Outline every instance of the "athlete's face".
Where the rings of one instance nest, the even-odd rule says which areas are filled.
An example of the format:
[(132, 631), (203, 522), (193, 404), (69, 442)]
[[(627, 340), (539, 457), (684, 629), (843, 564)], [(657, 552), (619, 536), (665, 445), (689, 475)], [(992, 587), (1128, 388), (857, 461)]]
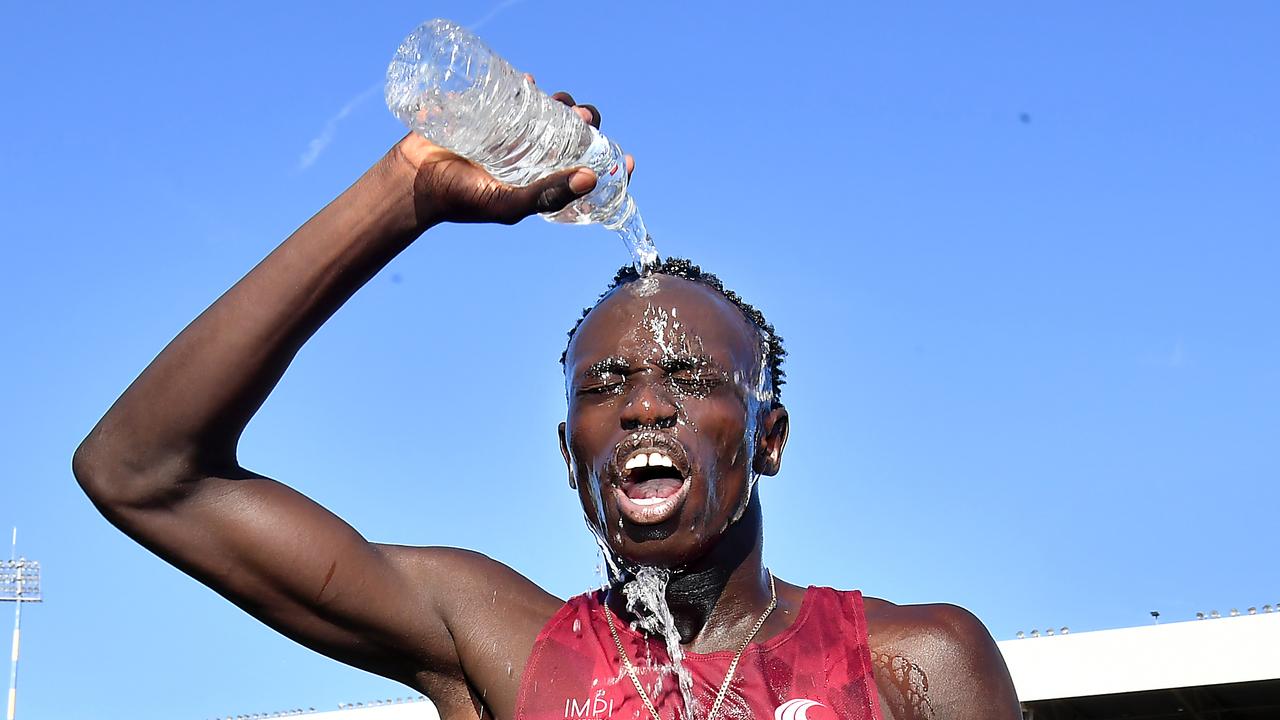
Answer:
[(595, 307), (579, 327), (565, 357), (569, 416), (559, 431), (571, 486), (577, 490), (589, 525), (616, 557), (628, 563), (678, 568), (699, 559), (745, 510), (758, 475), (777, 473), (787, 429), (786, 411), (769, 397), (769, 379), (762, 374), (762, 337), (735, 306), (709, 287), (676, 277), (657, 275), (621, 286)]

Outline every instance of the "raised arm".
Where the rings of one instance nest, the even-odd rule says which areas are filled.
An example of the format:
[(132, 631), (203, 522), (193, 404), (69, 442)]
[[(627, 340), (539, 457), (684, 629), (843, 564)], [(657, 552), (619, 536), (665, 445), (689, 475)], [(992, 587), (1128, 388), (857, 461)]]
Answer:
[[(238, 437), (306, 340), (358, 289), (432, 225), (447, 221), (514, 223), (533, 213), (557, 210), (595, 186), (589, 170), (564, 171), (522, 189), (499, 184), (481, 169), (412, 134), (400, 142), (354, 184), (298, 230), (181, 332), (125, 391), (74, 454), (74, 476), (108, 520), (142, 544), (284, 634), (337, 659), (429, 691), (435, 676), (473, 676), (486, 659), (455, 639), (453, 622), (470, 622), (465, 613), (504, 613), (509, 622), (533, 621), (555, 601), (520, 576), (480, 556), (459, 551), (400, 548), (370, 544), (342, 520), (290, 488), (240, 467), (237, 456)], [(461, 603), (482, 573), (485, 577), (485, 603)]]

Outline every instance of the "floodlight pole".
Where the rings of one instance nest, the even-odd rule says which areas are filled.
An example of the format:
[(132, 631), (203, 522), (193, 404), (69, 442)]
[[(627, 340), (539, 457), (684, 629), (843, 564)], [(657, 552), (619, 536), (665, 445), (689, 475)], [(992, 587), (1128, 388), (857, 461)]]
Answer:
[[(18, 591), (15, 595), (15, 617), (12, 641), (11, 666), (7, 706), (7, 720), (14, 720), (16, 713), (16, 701), (17, 673), (20, 643), (21, 599), (21, 580), (18, 580)], [(10, 568), (14, 566), (16, 559), (16, 543), (17, 527), (13, 531), (11, 549)]]
[(16, 701), (17, 675), (20, 641), (20, 626), (22, 601), (15, 601), (15, 616), (12, 640), (11, 665), (7, 705), (7, 720), (14, 720), (16, 713)]
[(15, 602), (15, 616), (12, 646), (10, 677), (6, 720), (14, 720), (16, 712), (16, 695), (20, 637), (21, 607), (24, 602), (40, 602), (39, 563), (16, 557), (16, 548), (17, 528), (13, 529), (11, 557), (8, 562), (0, 562), (0, 566), (4, 571), (0, 576), (0, 601), (7, 601), (11, 600)]

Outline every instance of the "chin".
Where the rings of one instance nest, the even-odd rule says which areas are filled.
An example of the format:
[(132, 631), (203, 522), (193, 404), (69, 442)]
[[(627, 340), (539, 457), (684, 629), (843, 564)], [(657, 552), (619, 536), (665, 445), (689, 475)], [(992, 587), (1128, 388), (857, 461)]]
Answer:
[(677, 572), (695, 563), (705, 556), (709, 549), (696, 537), (674, 535), (674, 529), (662, 526), (629, 526), (621, 532), (622, 542), (620, 547), (613, 537), (608, 546), (622, 569), (631, 572), (640, 567), (655, 567)]

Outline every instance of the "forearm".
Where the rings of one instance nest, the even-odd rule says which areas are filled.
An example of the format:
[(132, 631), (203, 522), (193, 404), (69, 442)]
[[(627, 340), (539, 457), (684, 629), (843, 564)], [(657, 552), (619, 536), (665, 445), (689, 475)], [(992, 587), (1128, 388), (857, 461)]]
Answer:
[(103, 468), (119, 469), (110, 482), (131, 486), (90, 488), (84, 476), (85, 489), (145, 496), (153, 490), (153, 475), (175, 476), (235, 462), (235, 445), (243, 429), (280, 378), (298, 350), (337, 309), (425, 229), (414, 200), (412, 165), (392, 151), (342, 194), (300, 228), (178, 335), (130, 386), (98, 424), (76, 454), (77, 475), (100, 475)]

